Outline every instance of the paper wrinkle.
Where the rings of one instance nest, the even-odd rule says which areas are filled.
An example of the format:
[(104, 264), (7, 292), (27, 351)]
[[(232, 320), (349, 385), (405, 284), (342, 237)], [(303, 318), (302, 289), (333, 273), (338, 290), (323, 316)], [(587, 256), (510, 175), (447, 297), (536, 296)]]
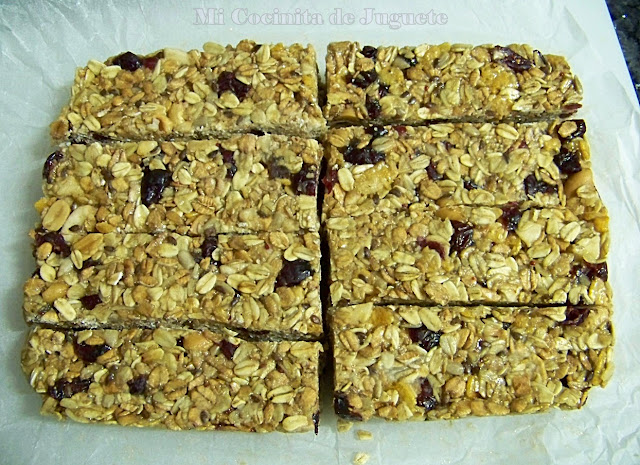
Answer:
[[(3, 197), (1, 216), (5, 247), (0, 249), (3, 281), (0, 345), (0, 367), (4, 381), (0, 394), (0, 462), (27, 464), (58, 463), (74, 464), (151, 463), (271, 464), (282, 463), (351, 464), (357, 451), (371, 454), (368, 464), (414, 464), (567, 463), (628, 464), (637, 462), (640, 444), (640, 320), (637, 316), (637, 282), (640, 271), (640, 111), (610, 23), (602, 3), (556, 0), (496, 3), (488, 0), (417, 5), (406, 0), (396, 0), (390, 5), (373, 5), (364, 1), (319, 4), (300, 0), (277, 6), (282, 12), (299, 8), (320, 12), (326, 20), (335, 7), (361, 15), (365, 7), (395, 12), (434, 11), (448, 13), (449, 23), (442, 27), (405, 27), (394, 31), (385, 26), (320, 26), (242, 27), (228, 23), (223, 26), (194, 26), (194, 8), (224, 7), (228, 16), (235, 7), (245, 7), (254, 12), (273, 12), (274, 5), (249, 0), (241, 5), (223, 5), (217, 2), (123, 1), (37, 1), (0, 6), (0, 169)], [(34, 268), (26, 233), (36, 220), (32, 204), (39, 196), (40, 170), (49, 149), (48, 126), (68, 98), (75, 69), (93, 58), (102, 60), (126, 50), (143, 53), (166, 47), (199, 48), (206, 40), (234, 44), (245, 37), (259, 41), (312, 42), (317, 49), (320, 69), (324, 72), (324, 52), (328, 41), (353, 39), (363, 43), (411, 44), (444, 42), (501, 43), (527, 42), (546, 53), (565, 54), (585, 86), (585, 105), (577, 116), (587, 120), (596, 183), (611, 214), (610, 278), (614, 289), (616, 341), (614, 378), (606, 389), (593, 389), (585, 408), (577, 412), (557, 411), (536, 415), (405, 424), (376, 421), (355, 424), (348, 433), (337, 434), (330, 399), (324, 398), (319, 435), (173, 432), (58, 422), (38, 415), (39, 401), (20, 372), (18, 360), (27, 329), (20, 323), (21, 285)], [(373, 441), (357, 441), (357, 429), (372, 431)]]

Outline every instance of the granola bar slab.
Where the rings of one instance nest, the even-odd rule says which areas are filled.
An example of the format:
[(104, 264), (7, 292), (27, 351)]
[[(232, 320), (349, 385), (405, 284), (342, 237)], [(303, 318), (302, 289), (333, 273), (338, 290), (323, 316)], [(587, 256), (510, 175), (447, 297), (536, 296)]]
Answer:
[(523, 211), (510, 207), (447, 207), (428, 209), (421, 205), (412, 205), (403, 213), (387, 215), (377, 213), (350, 218), (333, 218), (326, 221), (331, 263), (330, 292), (333, 305), (364, 303), (446, 303), (555, 304), (608, 304), (610, 297), (606, 259), (609, 244), (608, 217), (604, 215), (591, 221), (582, 220), (567, 208), (531, 209)]
[(605, 385), (612, 373), (611, 353), (614, 340), (610, 310), (605, 307), (506, 308), (502, 307), (424, 307), (402, 306), (380, 307), (369, 303), (333, 309), (330, 314), (335, 368), (334, 403), (337, 414), (353, 419), (366, 420), (374, 416), (392, 420), (416, 420), (451, 419), (469, 416), (501, 415), (542, 411), (550, 408), (575, 409), (584, 406), (590, 387)]
[(549, 122), (499, 124), (441, 123), (425, 127), (395, 126), (348, 127), (333, 129), (327, 134), (324, 218), (355, 216), (369, 212), (395, 212), (405, 209), (409, 204), (498, 206), (515, 203), (521, 208), (563, 206), (586, 218), (597, 214), (604, 208), (594, 184), (588, 144), (584, 138), (586, 125), (583, 119)]
[(48, 157), (43, 170), (43, 190), (46, 197), (37, 203), (44, 229), (69, 234), (69, 230), (89, 232), (151, 232), (174, 231), (181, 234), (201, 235), (210, 230), (221, 232), (238, 232), (319, 230), (316, 195), (322, 148), (315, 140), (273, 135), (258, 136), (247, 134), (223, 140), (172, 142), (143, 141), (139, 142), (78, 144), (64, 145)]
[(22, 354), (22, 366), (33, 388), (44, 397), (41, 413), (86, 423), (103, 423), (142, 427), (152, 426), (178, 430), (230, 430), (260, 432), (274, 431), (299, 432), (312, 430), (317, 426), (319, 406), (318, 386), (319, 356), (322, 350), (321, 344), (316, 342), (251, 342), (239, 338), (232, 332), (155, 329), (98, 330), (74, 331), (45, 329), (37, 326), (31, 332)]
[(76, 72), (69, 103), (50, 127), (53, 139), (90, 140), (132, 140), (218, 137), (254, 130), (310, 137), (318, 136), (324, 131), (325, 121), (318, 103), (318, 77), (315, 51), (311, 45), (258, 44), (244, 39), (236, 46), (206, 43), (203, 50), (184, 51), (166, 48), (146, 57), (127, 52), (102, 62), (93, 60)]
[(24, 313), (27, 322), (61, 327), (112, 328), (171, 326), (213, 327), (226, 326), (253, 331), (268, 331), (280, 335), (296, 335), (302, 338), (318, 338), (322, 333), (322, 317), (319, 291), (320, 275), (320, 241), (318, 233), (288, 234), (281, 232), (240, 235), (222, 234), (213, 236), (189, 237), (167, 232), (159, 235), (110, 233), (104, 234), (74, 235), (68, 243), (60, 234), (35, 232), (37, 270), (25, 285)]
[(474, 46), (465, 44), (422, 45), (415, 47), (362, 47), (356, 42), (336, 42), (329, 44), (326, 60), (327, 76), (327, 104), (324, 109), (325, 115), (331, 123), (345, 122), (352, 123), (377, 122), (385, 124), (423, 124), (430, 121), (444, 120), (465, 121), (495, 121), (504, 119), (526, 121), (572, 115), (581, 105), (582, 87), (563, 57), (543, 54), (527, 45), (514, 44), (507, 47), (487, 45)]

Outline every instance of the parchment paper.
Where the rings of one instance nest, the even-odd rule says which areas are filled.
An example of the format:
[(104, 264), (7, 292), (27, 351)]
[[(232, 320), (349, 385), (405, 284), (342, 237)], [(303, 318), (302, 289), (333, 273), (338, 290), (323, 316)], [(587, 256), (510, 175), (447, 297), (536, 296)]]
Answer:
[[(533, 464), (640, 464), (640, 330), (637, 302), (640, 274), (640, 111), (604, 1), (500, 1), (479, 0), (413, 3), (403, 0), (388, 2), (335, 2), (289, 1), (277, 5), (261, 1), (228, 4), (209, 2), (40, 1), (0, 3), (0, 158), (2, 245), (0, 249), (1, 297), (0, 322), (0, 463), (7, 464), (216, 464), (349, 464), (359, 450), (371, 455), (370, 464), (479, 464), (502, 463)], [(610, 277), (615, 293), (615, 323), (617, 331), (614, 378), (606, 389), (593, 389), (586, 407), (576, 412), (555, 412), (536, 415), (403, 424), (375, 421), (355, 426), (351, 432), (338, 434), (330, 403), (325, 399), (319, 434), (296, 435), (182, 432), (61, 423), (38, 414), (40, 399), (28, 385), (19, 367), (19, 353), (27, 330), (21, 315), (21, 285), (35, 268), (26, 233), (37, 219), (32, 204), (40, 195), (42, 162), (51, 149), (47, 128), (68, 97), (75, 68), (94, 58), (102, 60), (126, 50), (147, 53), (168, 46), (187, 49), (201, 47), (204, 42), (236, 43), (243, 38), (253, 38), (259, 42), (314, 43), (322, 61), (328, 41), (354, 39), (364, 44), (409, 44), (451, 42), (494, 43), (528, 42), (544, 52), (565, 54), (584, 85), (585, 105), (578, 115), (587, 121), (597, 185), (611, 214), (612, 241), (609, 261)], [(398, 27), (357, 23), (366, 14), (365, 7), (388, 13), (420, 13), (447, 14), (446, 23)], [(321, 15), (325, 25), (249, 25), (249, 14), (274, 13), (274, 7), (281, 13), (307, 10)], [(201, 25), (196, 8), (223, 8), (224, 24)], [(356, 25), (328, 24), (335, 7), (354, 14)], [(358, 441), (354, 433), (359, 427), (374, 432), (374, 441)], [(248, 9), (236, 13), (236, 25), (231, 18), (236, 7)], [(331, 386), (325, 385), (325, 398)]]

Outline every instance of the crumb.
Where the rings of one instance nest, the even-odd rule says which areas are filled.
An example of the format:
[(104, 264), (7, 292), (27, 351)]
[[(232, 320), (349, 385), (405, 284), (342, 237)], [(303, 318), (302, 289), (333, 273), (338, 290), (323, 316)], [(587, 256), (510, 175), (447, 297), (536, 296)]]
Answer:
[(367, 463), (370, 457), (369, 454), (362, 452), (357, 452), (353, 460), (353, 464), (356, 465), (363, 465)]
[(353, 422), (347, 421), (342, 419), (338, 419), (338, 423), (337, 426), (338, 432), (342, 433), (347, 432), (352, 428), (353, 424)]
[(373, 435), (371, 432), (364, 430), (358, 430), (357, 433), (356, 433), (359, 440), (369, 440), (373, 439)]

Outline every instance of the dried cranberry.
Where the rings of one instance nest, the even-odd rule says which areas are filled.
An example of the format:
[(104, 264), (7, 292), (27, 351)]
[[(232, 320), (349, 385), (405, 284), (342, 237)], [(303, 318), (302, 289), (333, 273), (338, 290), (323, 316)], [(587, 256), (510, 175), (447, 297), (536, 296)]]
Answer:
[(576, 130), (568, 136), (566, 137), (558, 136), (562, 139), (566, 141), (571, 140), (575, 138), (582, 137), (586, 132), (586, 124), (584, 120), (580, 119), (573, 119), (575, 120), (571, 120), (576, 124)]
[(470, 190), (480, 189), (479, 188), (479, 187), (476, 183), (471, 180), (465, 180), (463, 184), (465, 189)]
[(154, 70), (159, 60), (158, 56), (150, 56), (152, 57), (147, 57), (143, 59), (142, 63), (144, 67), (151, 70), (152, 71)]
[(370, 145), (362, 148), (358, 148), (354, 145), (349, 145), (345, 151), (344, 156), (344, 160), (349, 163), (360, 165), (365, 164), (375, 164), (386, 159), (386, 155), (383, 153), (375, 151)]
[(582, 105), (578, 103), (571, 103), (573, 104), (568, 104), (563, 106), (562, 108), (563, 112), (560, 116), (564, 118), (571, 116), (573, 114), (582, 107)]
[(56, 165), (57, 166), (58, 162), (62, 160), (63, 156), (63, 152), (56, 151), (48, 156), (44, 164), (42, 173), (44, 180), (45, 178), (49, 184), (53, 181), (53, 176)]
[(292, 177), (292, 185), (298, 195), (307, 195), (314, 196), (316, 195), (317, 187), (316, 171), (314, 165), (303, 163), (301, 170)]
[(319, 413), (317, 410), (312, 416), (312, 418), (314, 426), (314, 431), (315, 435), (318, 435), (319, 429)]
[(260, 130), (254, 129), (249, 132), (252, 134), (260, 137), (265, 135), (265, 132)]
[(430, 383), (427, 378), (423, 378), (423, 379), (420, 385), (420, 391), (416, 399), (416, 405), (423, 407), (427, 411), (433, 410), (437, 404), (437, 400), (434, 394), (433, 389)]
[(119, 66), (123, 69), (131, 72), (135, 71), (142, 66), (142, 62), (140, 58), (135, 54), (129, 51), (118, 56), (113, 60), (113, 64)]
[(358, 413), (352, 411), (352, 407), (351, 407), (345, 394), (336, 392), (334, 394), (334, 410), (336, 414), (344, 418), (360, 421), (362, 420), (362, 416)]
[(102, 301), (99, 295), (100, 294), (91, 294), (80, 298), (80, 301), (83, 306), (89, 310), (93, 310), (98, 304), (102, 303)]
[(408, 330), (408, 334), (413, 343), (417, 343), (425, 350), (428, 352), (433, 348), (439, 345), (440, 337), (442, 333), (440, 332), (435, 332), (430, 330), (424, 326), (418, 328), (411, 328)]
[(444, 260), (446, 256), (446, 254), (444, 246), (440, 243), (436, 241), (426, 241), (426, 246), (431, 249), (436, 251), (438, 253), (442, 260)]
[(400, 55), (401, 58), (404, 59), (409, 66), (410, 67), (412, 67), (418, 64), (418, 61), (416, 57), (410, 58), (403, 55)]
[(582, 267), (578, 266), (574, 267), (571, 273), (574, 277), (587, 276), (591, 280), (599, 278), (606, 282), (608, 279), (608, 267), (606, 262), (601, 263), (597, 264), (593, 264), (586, 262)]
[(236, 345), (226, 340), (223, 340), (220, 344), (220, 348), (225, 357), (229, 360), (232, 360), (235, 352), (238, 347), (238, 345)]
[(43, 230), (39, 230), (36, 235), (35, 240), (35, 244), (36, 248), (46, 242), (52, 244), (52, 252), (59, 254), (63, 257), (68, 257), (71, 253), (71, 248), (66, 242), (64, 238), (61, 233), (55, 232), (48, 232), (43, 234)]
[(220, 74), (217, 82), (219, 95), (226, 91), (229, 91), (236, 95), (241, 102), (248, 94), (252, 87), (246, 84), (245, 84), (236, 78), (234, 73), (229, 71), (225, 71)]
[(363, 56), (367, 58), (370, 58), (374, 60), (377, 58), (378, 49), (372, 46), (367, 45), (363, 47), (362, 52)]
[(75, 394), (88, 391), (91, 384), (91, 379), (81, 379), (79, 376), (69, 381), (62, 379), (57, 380), (54, 385), (48, 389), (48, 394), (53, 398), (59, 401), (65, 398), (70, 398)]
[(578, 153), (570, 151), (564, 147), (562, 147), (560, 153), (554, 156), (553, 161), (558, 167), (560, 172), (567, 175), (573, 174), (581, 171), (582, 169), (580, 162)]
[(371, 119), (375, 119), (379, 117), (381, 112), (381, 106), (379, 102), (378, 101), (367, 96), (366, 102), (365, 105), (368, 115)]
[(503, 64), (515, 72), (519, 73), (530, 69), (533, 65), (532, 61), (525, 58), (511, 49), (507, 47), (495, 46), (493, 50), (493, 60)]
[(148, 375), (140, 375), (127, 382), (129, 389), (129, 393), (133, 395), (141, 395), (145, 394), (147, 383)]
[(327, 172), (322, 180), (323, 184), (324, 185), (327, 192), (327, 193), (331, 193), (336, 183), (338, 182), (337, 171), (336, 169), (332, 169), (327, 171)]
[(387, 85), (383, 83), (379, 83), (378, 92), (378, 97), (381, 98), (389, 94), (389, 85)]
[(284, 286), (289, 287), (297, 285), (313, 274), (313, 270), (309, 261), (298, 259), (294, 261), (285, 261), (285, 262), (275, 282), (275, 287), (279, 287)]
[(459, 252), (466, 248), (474, 245), (475, 243), (473, 239), (473, 226), (469, 224), (454, 220), (450, 220), (454, 230), (453, 234), (450, 240), (450, 249), (455, 252)]
[(223, 162), (227, 169), (225, 178), (229, 179), (233, 178), (233, 177), (237, 171), (237, 166), (235, 160), (233, 151), (224, 149), (220, 149), (221, 157), (222, 155)]
[(367, 71), (362, 71), (354, 77), (352, 77), (351, 82), (354, 85), (360, 88), (365, 89), (370, 85), (376, 81), (378, 76), (376, 71), (374, 69)]
[(150, 170), (146, 167), (145, 169), (141, 184), (141, 191), (142, 203), (147, 206), (157, 203), (161, 200), (163, 191), (171, 183), (171, 172), (161, 169)]
[(184, 338), (185, 337), (181, 336), (176, 340), (176, 345), (180, 347), (184, 347)]
[(365, 133), (371, 135), (372, 139), (384, 136), (388, 134), (388, 130), (384, 126), (376, 125), (371, 125), (373, 126), (369, 126), (365, 129)]
[(399, 136), (403, 136), (406, 132), (407, 130), (406, 126), (394, 126), (394, 128)]
[(435, 164), (432, 160), (428, 166), (427, 166), (426, 170), (428, 175), (430, 179), (434, 181), (438, 181), (443, 179), (443, 175), (437, 171), (437, 169)]
[(289, 178), (291, 174), (290, 170), (286, 167), (278, 164), (276, 159), (275, 161), (269, 163), (267, 167), (270, 177), (274, 179), (285, 179)]
[(524, 185), (525, 191), (528, 196), (533, 196), (537, 193), (552, 194), (557, 192), (557, 187), (549, 184), (542, 181), (537, 180), (534, 174), (530, 174), (530, 175), (526, 177), (524, 181)]
[(213, 235), (206, 237), (203, 242), (201, 248), (202, 259), (211, 258), (214, 251), (217, 247), (217, 236)]
[(517, 203), (513, 202), (502, 207), (503, 212), (499, 220), (504, 227), (507, 231), (511, 232), (516, 230), (522, 215), (522, 214), (518, 207)]
[(111, 348), (108, 344), (103, 344), (91, 345), (75, 341), (74, 346), (75, 351), (78, 357), (84, 361), (90, 363), (96, 362), (97, 358), (109, 351)]
[(581, 324), (585, 320), (588, 315), (590, 311), (588, 307), (579, 307), (567, 306), (565, 320), (561, 323), (564, 325), (577, 326)]
[(85, 260), (82, 265), (82, 270), (92, 267), (96, 266), (101, 265), (101, 261), (90, 258), (86, 260)]

